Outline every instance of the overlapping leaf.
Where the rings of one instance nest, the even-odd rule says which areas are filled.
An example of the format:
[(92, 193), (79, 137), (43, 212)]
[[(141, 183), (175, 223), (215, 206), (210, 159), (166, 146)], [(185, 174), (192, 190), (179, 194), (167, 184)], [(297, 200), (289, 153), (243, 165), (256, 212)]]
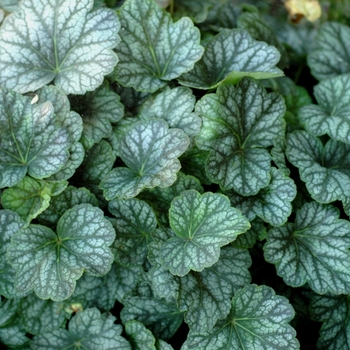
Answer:
[(58, 301), (66, 299), (73, 293), (76, 282), (85, 271), (93, 275), (104, 275), (110, 270), (113, 260), (113, 256), (109, 248), (115, 238), (115, 232), (109, 221), (105, 219), (101, 210), (88, 204), (80, 204), (65, 212), (57, 224), (57, 234), (47, 227), (39, 225), (30, 225), (26, 228), (19, 230), (12, 238), (10, 247), (8, 251), (8, 258), (16, 270), (16, 289), (19, 293), (23, 293), (34, 290), (40, 298)]
[(73, 1), (65, 0), (58, 1), (52, 0), (41, 3), (34, 0), (23, 0), (18, 11), (7, 17), (0, 30), (1, 51), (0, 60), (0, 86), (15, 90), (22, 93), (35, 90), (53, 81), (67, 93), (81, 94), (92, 90), (101, 85), (104, 76), (112, 72), (118, 60), (116, 55), (112, 50), (118, 44), (119, 38), (118, 33), (120, 26), (116, 13), (105, 8), (92, 9), (94, 0)]
[(310, 304), (310, 315), (312, 319), (318, 322), (323, 322), (320, 332), (320, 336), (317, 342), (317, 348), (320, 349), (336, 350), (341, 349), (345, 349), (348, 347), (350, 334), (349, 335), (350, 325), (350, 321), (348, 316), (350, 311), (350, 301), (348, 295), (342, 295), (338, 296), (328, 294), (324, 295), (314, 295)]
[(127, 200), (117, 199), (110, 202), (108, 208), (115, 218), (112, 222), (116, 230), (116, 239), (113, 245), (113, 250), (116, 262), (125, 266), (142, 266), (146, 259), (148, 251), (147, 246), (151, 237), (152, 232), (156, 229), (157, 223), (155, 215), (151, 207), (146, 202), (133, 198)]
[(46, 350), (49, 348), (53, 350), (59, 350), (72, 347), (81, 348), (88, 350), (116, 348), (122, 350), (131, 350), (131, 345), (121, 336), (122, 330), (122, 326), (114, 324), (115, 317), (105, 314), (101, 314), (99, 310), (95, 308), (90, 308), (75, 315), (69, 323), (68, 329), (60, 329), (36, 336), (31, 343), (31, 348), (34, 350)]
[(276, 66), (280, 58), (280, 55), (277, 49), (262, 42), (255, 41), (246, 30), (238, 29), (233, 29), (231, 30), (224, 30), (212, 39), (206, 46), (205, 52), (201, 60), (195, 65), (194, 69), (179, 78), (179, 84), (199, 89), (212, 89), (217, 87), (222, 84), (232, 83), (236, 83), (245, 76), (249, 76), (258, 79), (264, 79), (281, 76), (284, 74)]
[(55, 182), (51, 182), (43, 180), (36, 180), (27, 176), (14, 186), (5, 190), (1, 198), (1, 202), (4, 208), (12, 210), (18, 213), (22, 219), (28, 222), (35, 218), (46, 209), (49, 207), (51, 198), (52, 196), (56, 196), (63, 192), (68, 185), (68, 181)]
[(228, 193), (233, 206), (241, 210), (243, 214), (251, 221), (257, 216), (273, 226), (281, 226), (286, 222), (292, 211), (292, 205), (291, 203), (294, 199), (297, 193), (294, 181), (290, 178), (284, 175), (283, 171), (273, 168), (272, 167), (271, 176), (271, 181), (269, 185), (261, 190), (255, 197), (243, 197), (231, 192)]
[(133, 350), (141, 350), (143, 349), (156, 350), (155, 344), (156, 340), (151, 331), (146, 328), (142, 323), (134, 320), (131, 320), (125, 323), (125, 331)]
[(196, 113), (193, 112), (194, 107), (196, 100), (192, 92), (189, 88), (181, 87), (177, 87), (173, 89), (166, 87), (163, 91), (153, 97), (150, 98), (141, 106), (139, 114), (142, 119), (148, 119), (154, 117), (162, 118), (167, 121), (170, 127), (182, 129), (188, 136), (194, 136), (199, 133), (201, 125), (201, 120)]
[(217, 262), (220, 256), (220, 247), (221, 247), (236, 239), (237, 235), (244, 232), (249, 229), (250, 225), (247, 219), (236, 209), (231, 207), (228, 197), (219, 194), (215, 194), (208, 192), (202, 195), (194, 190), (183, 191), (179, 197), (173, 199), (169, 213), (169, 217), (170, 225), (174, 233), (173, 237), (166, 240), (163, 244), (161, 250), (161, 255), (164, 267), (169, 269), (171, 273), (180, 276), (186, 275), (190, 270), (201, 271), (205, 268), (211, 266)]
[(350, 72), (350, 49), (348, 44), (350, 39), (350, 28), (343, 24), (335, 22), (327, 22), (322, 25), (318, 31), (315, 42), (315, 46), (308, 56), (308, 64), (311, 69), (311, 73), (319, 80), (322, 80), (334, 77), (338, 75)]
[(237, 349), (241, 350), (248, 349), (255, 350), (262, 349), (277, 350), (288, 349), (293, 350), (299, 349), (299, 343), (295, 338), (296, 332), (288, 323), (294, 316), (294, 311), (292, 307), (288, 302), (286, 298), (276, 295), (272, 288), (265, 286), (249, 285), (237, 291), (231, 302), (231, 310), (228, 317), (224, 320), (218, 322), (212, 330), (200, 334), (190, 331), (187, 339), (182, 348), (185, 350), (194, 349), (198, 350), (213, 349)]
[(116, 49), (118, 56), (120, 60), (115, 71), (116, 80), (124, 86), (132, 87), (137, 90), (151, 92), (163, 87), (171, 80), (192, 69), (195, 62), (199, 60), (203, 53), (203, 47), (199, 45), (200, 39), (200, 32), (186, 16), (173, 24), (170, 14), (159, 8), (156, 3), (151, 0), (127, 0), (119, 11), (122, 29), (121, 34), (121, 42)]
[(327, 134), (333, 139), (339, 141), (350, 144), (350, 74), (346, 74), (324, 81), (314, 87), (314, 95), (319, 105), (308, 105), (299, 110), (298, 117), (301, 123), (305, 125), (306, 129), (312, 134), (316, 136)]
[(7, 250), (10, 245), (10, 241), (13, 235), (21, 228), (25, 225), (25, 223), (18, 214), (9, 210), (1, 210), (0, 213), (0, 295), (4, 296), (7, 298), (11, 299), (17, 296), (14, 285), (15, 281), (14, 280), (15, 271), (8, 261), (6, 255)]
[(59, 171), (69, 158), (69, 149), (71, 145), (70, 136), (67, 130), (57, 124), (53, 111), (52, 104), (48, 102), (31, 105), (29, 98), (5, 89), (0, 89), (0, 128), (2, 132), (2, 136), (0, 139), (0, 188), (13, 186), (19, 182), (27, 173), (35, 178), (41, 179), (49, 176)]
[(321, 203), (329, 203), (338, 200), (343, 200), (350, 196), (350, 145), (335, 141), (331, 139), (323, 146), (321, 140), (311, 135), (304, 131), (297, 131), (287, 136), (287, 143), (286, 154), (290, 162), (295, 166), (299, 168), (300, 177), (306, 184), (306, 186), (313, 199)]
[(229, 85), (219, 87), (216, 94), (205, 95), (197, 104), (196, 111), (202, 118), (203, 126), (200, 134), (196, 136), (196, 143), (200, 149), (211, 151), (206, 164), (207, 173), (212, 181), (219, 184), (224, 189), (231, 189), (240, 194), (246, 196), (257, 194), (261, 188), (266, 187), (270, 181), (271, 163), (270, 165), (271, 156), (266, 148), (273, 145), (275, 138), (284, 136), (284, 122), (283, 117), (285, 110), (285, 105), (282, 97), (274, 93), (267, 93), (259, 83), (251, 79), (245, 78), (236, 87)]
[(277, 274), (282, 277), (286, 284), (295, 287), (302, 286), (307, 282), (314, 291), (321, 294), (328, 292), (339, 294), (350, 294), (350, 254), (349, 250), (350, 244), (350, 222), (339, 218), (339, 211), (331, 205), (324, 206), (315, 202), (305, 204), (296, 214), (295, 223), (288, 223), (284, 226), (272, 229), (268, 232), (267, 241), (264, 247), (264, 256), (267, 261), (276, 265)]
[(115, 198), (133, 198), (145, 188), (152, 188), (158, 186), (163, 188), (172, 185), (176, 179), (176, 174), (180, 169), (180, 163), (177, 158), (187, 149), (189, 142), (187, 135), (181, 129), (169, 129), (167, 124), (164, 120), (158, 119), (152, 119), (136, 123), (126, 134), (121, 143), (120, 156), (127, 167), (119, 167), (112, 170), (103, 180), (100, 185), (104, 192), (105, 197), (109, 200)]

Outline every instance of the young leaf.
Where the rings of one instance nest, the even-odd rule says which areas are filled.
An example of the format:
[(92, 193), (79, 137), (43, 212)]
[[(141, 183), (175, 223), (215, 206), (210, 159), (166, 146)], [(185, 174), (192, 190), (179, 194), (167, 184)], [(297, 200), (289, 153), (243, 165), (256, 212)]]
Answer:
[(59, 171), (69, 158), (69, 149), (71, 145), (70, 137), (68, 131), (64, 128), (57, 125), (52, 106), (49, 102), (31, 105), (30, 99), (12, 91), (4, 89), (0, 89), (0, 128), (2, 131), (2, 136), (0, 139), (0, 188), (13, 186), (19, 182), (27, 173), (35, 178), (41, 179), (47, 177)]
[(86, 149), (91, 148), (94, 144), (100, 142), (101, 138), (106, 138), (110, 136), (112, 132), (112, 127), (111, 123), (117, 123), (123, 116), (124, 112), (124, 108), (120, 101), (120, 97), (115, 92), (111, 91), (108, 84), (105, 84), (93, 92), (89, 92), (82, 96), (73, 96), (69, 98), (72, 104), (72, 109), (79, 113), (83, 120), (83, 128), (81, 141), (85, 148)]
[(153, 92), (165, 86), (167, 82), (178, 77), (183, 73), (192, 69), (195, 62), (199, 60), (203, 53), (203, 47), (199, 45), (200, 41), (200, 34), (198, 28), (194, 27), (193, 23), (189, 18), (185, 17), (173, 24), (170, 14), (159, 8), (153, 0), (127, 0), (119, 11), (122, 29), (121, 33), (121, 42), (116, 49), (120, 61), (115, 70), (116, 80), (124, 86), (132, 87), (137, 90), (142, 91)]
[(309, 105), (304, 107), (299, 110), (298, 117), (301, 123), (305, 125), (306, 129), (312, 134), (316, 136), (327, 134), (333, 139), (350, 145), (350, 74), (346, 74), (324, 81), (314, 87), (314, 95), (319, 105)]
[(271, 163), (271, 156), (266, 148), (273, 145), (276, 137), (284, 137), (284, 122), (283, 117), (285, 110), (285, 105), (282, 97), (274, 93), (267, 94), (264, 88), (253, 79), (245, 78), (236, 87), (229, 85), (219, 87), (216, 94), (205, 95), (196, 105), (196, 112), (202, 117), (203, 125), (200, 134), (196, 136), (197, 146), (201, 149), (211, 151), (205, 167), (212, 182), (219, 183), (224, 190), (231, 189), (242, 195), (249, 196), (257, 194), (261, 188), (266, 187), (270, 181)]
[(194, 88), (201, 89), (212, 89), (224, 84), (235, 84), (240, 81), (243, 77), (248, 76), (258, 79), (264, 79), (282, 76), (284, 72), (275, 67), (281, 57), (277, 49), (262, 42), (255, 41), (246, 30), (238, 29), (233, 29), (231, 30), (224, 30), (217, 35), (206, 45), (206, 49), (202, 58), (195, 66), (193, 70), (183, 75), (178, 79), (180, 84)]
[(150, 97), (140, 108), (139, 116), (144, 120), (154, 117), (161, 118), (167, 121), (170, 127), (182, 129), (187, 135), (194, 136), (199, 133), (201, 125), (201, 120), (196, 113), (193, 112), (194, 107), (196, 100), (192, 92), (189, 88), (181, 87), (177, 87), (173, 89), (166, 87), (163, 91), (153, 97)]
[(251, 221), (257, 216), (273, 226), (281, 226), (286, 222), (292, 211), (292, 202), (296, 196), (297, 190), (293, 180), (290, 178), (285, 176), (281, 170), (272, 167), (271, 176), (271, 181), (269, 185), (261, 190), (255, 197), (245, 197), (237, 195), (231, 191), (228, 195), (233, 206), (241, 210), (243, 214)]
[(136, 320), (143, 323), (148, 329), (150, 329), (155, 336), (166, 340), (171, 338), (176, 332), (182, 323), (183, 321), (183, 313), (178, 310), (174, 301), (170, 302), (159, 298), (139, 296), (126, 298), (123, 302), (124, 306), (121, 312), (121, 319), (124, 324), (132, 320)]
[(116, 12), (105, 8), (92, 9), (94, 0), (71, 1), (67, 0), (58, 1), (52, 0), (42, 3), (32, 0), (23, 0), (18, 11), (8, 16), (0, 29), (0, 40), (2, 44), (2, 51), (0, 59), (0, 85), (7, 88), (23, 93), (36, 90), (53, 81), (67, 93), (83, 94), (87, 91), (93, 90), (101, 84), (104, 76), (112, 72), (118, 60), (116, 55), (112, 50), (119, 42), (118, 32), (120, 27)]
[(88, 204), (80, 204), (65, 212), (57, 224), (57, 234), (47, 227), (39, 225), (30, 225), (26, 228), (19, 230), (12, 238), (11, 245), (8, 250), (8, 258), (16, 270), (16, 288), (18, 292), (23, 293), (34, 289), (37, 295), (44, 300), (50, 298), (55, 301), (60, 301), (68, 298), (74, 291), (76, 280), (80, 278), (84, 271), (96, 276), (105, 274), (110, 270), (113, 259), (113, 255), (108, 247), (112, 244), (115, 238), (115, 232), (109, 221), (105, 219), (101, 210)]
[(180, 276), (186, 275), (190, 270), (201, 271), (205, 268), (211, 266), (217, 262), (220, 256), (220, 247), (221, 247), (236, 239), (237, 235), (248, 230), (250, 225), (247, 219), (236, 209), (231, 207), (228, 197), (219, 194), (215, 194), (208, 192), (202, 195), (194, 190), (183, 191), (179, 197), (173, 199), (169, 212), (169, 217), (170, 225), (175, 234), (172, 238), (166, 240), (162, 246), (161, 255), (164, 267), (170, 270), (172, 274)]
[(200, 334), (190, 331), (187, 339), (183, 346), (183, 350), (195, 349), (199, 350), (212, 349), (236, 349), (242, 350), (247, 349), (256, 350), (260, 349), (279, 350), (286, 349), (295, 350), (299, 349), (299, 343), (295, 337), (296, 332), (288, 323), (294, 316), (294, 310), (285, 297), (276, 295), (272, 288), (265, 286), (249, 285), (237, 291), (231, 302), (231, 310), (228, 317), (224, 320), (218, 322), (212, 330)]
[(136, 123), (126, 134), (121, 143), (120, 156), (128, 167), (119, 167), (112, 170), (102, 181), (100, 186), (104, 191), (105, 199), (110, 200), (116, 198), (133, 198), (145, 188), (152, 188), (158, 186), (163, 188), (172, 185), (176, 179), (176, 174), (180, 169), (180, 163), (177, 158), (186, 150), (189, 144), (189, 140), (186, 134), (180, 129), (169, 129), (167, 124), (164, 120), (158, 119), (152, 119)]
[(1, 210), (0, 213), (0, 295), (1, 295), (9, 299), (11, 299), (17, 296), (14, 285), (15, 283), (14, 279), (15, 271), (8, 261), (6, 254), (7, 250), (10, 245), (10, 241), (13, 235), (21, 228), (25, 226), (25, 222), (22, 220), (18, 214), (9, 210)]
[(125, 332), (131, 345), (133, 350), (141, 350), (145, 349), (152, 350), (156, 350), (155, 344), (156, 340), (151, 331), (146, 328), (142, 323), (134, 320), (132, 320), (125, 323)]
[(55, 183), (42, 180), (36, 180), (27, 176), (14, 186), (5, 190), (1, 198), (1, 202), (4, 208), (12, 210), (18, 213), (22, 219), (29, 223), (33, 219), (49, 207), (50, 203), (51, 197), (58, 195), (65, 190), (68, 184), (67, 180)]
[(326, 22), (321, 26), (316, 37), (314, 49), (308, 54), (308, 64), (311, 69), (311, 73), (319, 80), (322, 80), (334, 77), (338, 75), (350, 72), (349, 58), (350, 54), (350, 49), (348, 44), (350, 40), (350, 28), (343, 24), (335, 22)]
[(308, 282), (312, 290), (320, 294), (329, 292), (337, 294), (350, 293), (350, 222), (339, 218), (339, 211), (333, 206), (324, 206), (315, 202), (305, 204), (296, 214), (295, 223), (288, 223), (284, 226), (269, 230), (264, 250), (265, 260), (276, 265), (277, 274), (282, 277), (286, 284), (295, 287), (301, 286)]
[(38, 217), (39, 221), (47, 225), (48, 226), (52, 226), (56, 225), (61, 216), (68, 210), (79, 204), (88, 203), (94, 206), (98, 204), (95, 196), (86, 189), (82, 187), (81, 188), (77, 188), (70, 186), (57, 196), (52, 199), (49, 207)]
[(306, 184), (306, 186), (312, 198), (321, 203), (329, 203), (338, 200), (343, 200), (350, 196), (350, 145), (335, 141), (331, 139), (323, 146), (321, 140), (311, 135), (304, 131), (295, 131), (294, 133), (287, 135), (287, 143), (286, 154), (290, 162), (295, 166), (299, 168), (300, 177)]
[(147, 246), (148, 243), (151, 238), (150, 235), (156, 229), (157, 223), (155, 215), (151, 207), (146, 202), (133, 198), (126, 200), (114, 200), (110, 202), (108, 207), (110, 212), (115, 218), (112, 222), (116, 230), (116, 239), (112, 246), (116, 262), (121, 265), (126, 266), (142, 266), (146, 260), (148, 251)]
[(131, 350), (131, 345), (121, 336), (122, 330), (122, 326), (114, 324), (115, 317), (105, 314), (101, 314), (99, 310), (95, 308), (90, 308), (76, 314), (69, 323), (68, 330), (63, 328), (37, 336), (36, 335), (31, 343), (31, 348), (34, 350), (48, 350), (46, 349), (58, 350), (72, 348), (82, 348), (87, 350), (106, 349)]
[(328, 294), (324, 295), (314, 295), (310, 304), (310, 315), (312, 319), (319, 322), (323, 322), (320, 332), (320, 336), (317, 342), (317, 348), (320, 349), (336, 350), (341, 349), (345, 349), (348, 347), (350, 334), (349, 332), (350, 328), (350, 321), (348, 316), (350, 311), (350, 301), (348, 295), (340, 295), (338, 296)]

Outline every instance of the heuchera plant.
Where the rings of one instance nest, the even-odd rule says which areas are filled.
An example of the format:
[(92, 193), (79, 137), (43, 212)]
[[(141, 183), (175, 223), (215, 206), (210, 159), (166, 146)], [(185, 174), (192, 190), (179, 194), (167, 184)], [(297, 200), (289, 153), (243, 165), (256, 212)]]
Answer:
[(7, 349), (58, 350), (67, 349), (122, 350), (215, 349), (240, 350), (349, 349), (350, 327), (350, 6), (348, 0), (323, 2), (300, 0), (309, 10), (318, 5), (323, 16), (300, 12), (293, 1), (161, 0), (0, 0), (0, 343)]

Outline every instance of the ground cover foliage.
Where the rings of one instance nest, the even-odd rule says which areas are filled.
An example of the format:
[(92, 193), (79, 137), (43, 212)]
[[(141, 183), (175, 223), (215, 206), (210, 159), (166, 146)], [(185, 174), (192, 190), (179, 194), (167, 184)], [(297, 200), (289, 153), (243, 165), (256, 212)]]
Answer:
[(350, 265), (350, 3), (344, 1), (319, 1), (139, 0), (0, 0), (0, 343), (8, 349), (44, 350), (51, 349), (210, 349), (289, 350), (298, 349), (350, 349)]

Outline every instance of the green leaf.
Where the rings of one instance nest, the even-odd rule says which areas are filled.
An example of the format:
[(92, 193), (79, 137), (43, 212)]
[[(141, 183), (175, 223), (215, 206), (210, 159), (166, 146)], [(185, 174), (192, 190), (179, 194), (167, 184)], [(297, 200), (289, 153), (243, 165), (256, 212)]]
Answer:
[(237, 209), (231, 207), (228, 198), (220, 194), (215, 194), (207, 192), (202, 195), (194, 190), (183, 191), (179, 197), (173, 199), (169, 213), (169, 217), (170, 225), (175, 234), (162, 244), (161, 255), (164, 268), (169, 269), (172, 274), (180, 276), (186, 275), (190, 270), (201, 271), (205, 268), (211, 266), (217, 262), (220, 256), (220, 247), (225, 245), (236, 239), (237, 235), (248, 230), (250, 225), (247, 219), (243, 217)]
[(145, 349), (152, 350), (156, 350), (155, 344), (156, 340), (151, 331), (146, 328), (142, 323), (134, 320), (132, 320), (125, 323), (125, 332), (131, 345), (133, 350), (141, 350)]
[(261, 240), (265, 239), (267, 234), (266, 227), (264, 226), (264, 222), (260, 218), (256, 218), (252, 221), (250, 221), (251, 227), (248, 231), (238, 236), (236, 240), (231, 243), (232, 246), (239, 249), (246, 249), (250, 248), (254, 246), (257, 240)]
[(0, 213), (0, 295), (1, 295), (9, 299), (11, 299), (17, 296), (14, 285), (15, 281), (14, 280), (15, 271), (8, 261), (6, 254), (7, 250), (10, 245), (10, 241), (13, 235), (21, 228), (25, 226), (25, 222), (22, 220), (18, 214), (9, 210), (1, 210)]
[(60, 218), (57, 227), (57, 234), (47, 227), (39, 225), (30, 225), (26, 228), (19, 230), (12, 238), (11, 245), (8, 251), (8, 258), (16, 270), (16, 289), (20, 294), (34, 289), (37, 295), (43, 299), (51, 299), (55, 301), (60, 301), (68, 298), (74, 291), (76, 280), (80, 278), (84, 271), (96, 276), (105, 275), (110, 269), (114, 258), (108, 246), (112, 244), (115, 238), (115, 232), (109, 221), (105, 219), (101, 210), (88, 204), (75, 205)]
[(119, 13), (122, 27), (121, 36), (121, 42), (116, 50), (120, 60), (115, 71), (116, 80), (124, 86), (132, 87), (137, 90), (142, 91), (153, 92), (167, 85), (167, 82), (192, 69), (195, 62), (199, 60), (203, 53), (203, 47), (199, 45), (200, 41), (200, 33), (189, 18), (185, 17), (173, 24), (170, 14), (159, 8), (153, 0), (127, 0), (121, 8)]
[(178, 87), (171, 89), (167, 86), (165, 89), (156, 95), (151, 97), (141, 106), (139, 114), (142, 120), (146, 120), (154, 117), (161, 118), (168, 122), (169, 126), (172, 128), (178, 128), (183, 130), (188, 136), (194, 136), (199, 133), (201, 125), (201, 120), (196, 113), (193, 112), (196, 99), (191, 90), (191, 89), (183, 87)]
[(180, 163), (177, 158), (186, 150), (189, 144), (189, 140), (186, 134), (180, 129), (169, 129), (167, 124), (164, 120), (158, 119), (152, 119), (136, 123), (126, 134), (121, 143), (120, 156), (127, 167), (119, 167), (112, 170), (102, 181), (100, 186), (104, 191), (105, 198), (108, 200), (115, 198), (133, 198), (145, 188), (152, 188), (158, 186), (163, 188), (171, 186), (176, 181), (176, 174), (180, 169)]
[(224, 190), (231, 189), (244, 196), (249, 196), (257, 194), (261, 188), (266, 187), (270, 181), (271, 163), (271, 156), (266, 148), (273, 145), (276, 137), (284, 137), (284, 122), (283, 117), (285, 110), (285, 105), (282, 97), (274, 93), (266, 93), (265, 89), (257, 82), (252, 79), (244, 78), (236, 87), (229, 85), (219, 87), (216, 94), (207, 94), (196, 104), (196, 112), (202, 117), (203, 123), (201, 133), (196, 136), (196, 142), (198, 147), (203, 150), (211, 151), (206, 164), (206, 169), (209, 177), (213, 182), (218, 183)]
[(256, 215), (273, 226), (281, 226), (286, 222), (292, 211), (292, 202), (296, 196), (297, 190), (293, 180), (290, 178), (284, 175), (283, 171), (272, 167), (271, 176), (271, 181), (269, 185), (261, 190), (258, 194), (253, 197), (243, 197), (238, 195), (233, 192), (229, 192), (228, 195), (233, 206), (241, 210), (243, 215), (247, 216), (250, 221), (254, 219)]
[(18, 6), (19, 0), (2, 0), (1, 5), (0, 3), (0, 8), (1, 8), (9, 12), (13, 12), (18, 10)]
[(208, 15), (208, 10), (215, 4), (216, 0), (204, 0), (200, 1), (194, 0), (175, 0), (174, 3), (174, 12), (173, 16), (177, 19), (187, 16), (191, 18), (195, 23), (200, 23), (205, 21)]
[(314, 95), (319, 105), (308, 105), (299, 110), (298, 117), (301, 123), (305, 125), (306, 129), (312, 134), (316, 136), (327, 134), (333, 139), (339, 141), (350, 144), (350, 74), (345, 74), (334, 78), (326, 80), (315, 86), (314, 91)]
[(228, 315), (230, 307), (230, 300), (236, 291), (249, 283), (251, 279), (248, 269), (252, 263), (249, 254), (246, 250), (239, 250), (229, 246), (222, 249), (219, 261), (211, 267), (205, 269), (201, 272), (191, 272), (187, 275), (181, 278), (176, 278), (178, 286), (178, 306), (179, 310), (185, 311), (185, 320), (188, 324), (191, 330), (202, 333), (213, 328), (217, 320), (225, 318)]
[(299, 168), (300, 177), (306, 184), (307, 189), (313, 199), (321, 203), (329, 203), (338, 200), (345, 199), (350, 196), (350, 145), (335, 141), (331, 139), (323, 146), (321, 140), (311, 135), (304, 131), (295, 131), (294, 133), (287, 135), (287, 143), (286, 154), (290, 162), (295, 166)]
[(213, 6), (209, 11), (208, 16), (206, 19), (205, 24), (209, 25), (210, 29), (219, 32), (226, 28), (227, 29), (232, 29), (237, 27), (237, 19), (240, 14), (241, 10), (237, 3), (229, 2), (225, 0), (218, 1), (212, 1)]
[(120, 101), (120, 97), (114, 92), (110, 90), (108, 84), (104, 84), (95, 91), (86, 93), (84, 96), (71, 96), (70, 99), (73, 109), (80, 114), (83, 120), (83, 129), (81, 141), (85, 148), (85, 149), (89, 149), (96, 143), (100, 142), (102, 138), (106, 138), (110, 136), (112, 132), (112, 127), (111, 123), (117, 123), (123, 116), (124, 112), (124, 108)]
[(179, 78), (179, 84), (199, 89), (212, 89), (224, 84), (237, 84), (243, 77), (248, 76), (258, 79), (264, 79), (282, 76), (283, 72), (276, 67), (276, 65), (280, 59), (280, 55), (277, 49), (262, 42), (255, 41), (246, 30), (239, 29), (234, 29), (230, 30), (224, 30), (212, 39), (206, 46), (205, 52), (201, 60), (195, 65), (194, 69)]
[(317, 342), (317, 348), (320, 349), (335, 350), (348, 348), (350, 333), (349, 335), (350, 325), (350, 321), (348, 316), (350, 311), (350, 301), (348, 295), (342, 295), (338, 296), (328, 294), (324, 295), (314, 295), (310, 304), (310, 314), (311, 318), (318, 322), (323, 322), (320, 332), (320, 336)]
[(338, 75), (350, 72), (349, 60), (350, 52), (349, 46), (348, 44), (350, 40), (350, 28), (343, 24), (335, 22), (326, 22), (319, 29), (315, 41), (315, 46), (308, 56), (308, 64), (311, 69), (311, 73), (319, 80), (322, 80), (332, 78)]
[(117, 263), (124, 266), (142, 266), (145, 262), (148, 253), (147, 244), (151, 238), (150, 235), (156, 229), (157, 223), (155, 215), (151, 207), (146, 202), (133, 198), (132, 199), (122, 200), (114, 200), (110, 202), (108, 207), (110, 212), (115, 218), (112, 222), (114, 225), (116, 232), (116, 239), (113, 244), (113, 252)]
[(56, 225), (61, 216), (68, 210), (79, 204), (88, 203), (94, 206), (98, 204), (95, 196), (86, 189), (82, 187), (81, 188), (77, 188), (70, 186), (57, 196), (52, 199), (50, 205), (38, 218), (40, 222), (48, 226), (52, 226)]
[(0, 188), (13, 186), (19, 182), (27, 173), (35, 178), (41, 179), (49, 176), (59, 171), (69, 158), (69, 149), (71, 145), (69, 134), (66, 129), (56, 124), (52, 106), (49, 102), (31, 105), (29, 98), (5, 89), (0, 89), (0, 128), (2, 131), (2, 136), (0, 140)]
[(83, 94), (87, 91), (93, 90), (101, 84), (104, 76), (112, 72), (118, 60), (116, 55), (112, 50), (119, 42), (118, 33), (120, 26), (116, 13), (105, 8), (99, 8), (92, 11), (93, 4), (92, 0), (75, 1), (63, 0), (59, 2), (52, 0), (40, 3), (34, 0), (23, 0), (18, 11), (10, 15), (0, 28), (0, 40), (2, 44), (2, 52), (0, 60), (0, 85), (7, 88), (23, 93), (36, 90), (52, 81), (67, 93)]
[(64, 312), (64, 304), (61, 302), (54, 302), (50, 300), (44, 300), (40, 299), (33, 293), (28, 296), (21, 299), (19, 309), (19, 313), (21, 321), (28, 332), (34, 335), (37, 335), (46, 333), (62, 327), (62, 325), (64, 329), (64, 324), (69, 316), (70, 315)]
[(285, 297), (276, 295), (272, 288), (265, 286), (249, 285), (237, 291), (231, 302), (231, 310), (228, 317), (224, 320), (218, 322), (215, 327), (211, 330), (201, 334), (190, 331), (187, 339), (182, 348), (185, 350), (194, 349), (198, 350), (211, 349), (233, 349), (242, 350), (247, 349), (256, 350), (260, 349), (279, 350), (294, 350), (299, 349), (299, 341), (295, 338), (296, 332), (288, 323), (294, 316), (294, 310)]
[(101, 315), (99, 310), (95, 308), (90, 308), (75, 315), (69, 323), (68, 329), (60, 329), (43, 334), (35, 337), (31, 343), (31, 348), (34, 350), (45, 350), (50, 349), (55, 350), (59, 350), (71, 348), (82, 348), (87, 350), (106, 349), (131, 350), (131, 345), (121, 336), (122, 330), (122, 326), (114, 324), (115, 317), (105, 314)]
[(199, 192), (199, 193), (203, 193), (203, 188), (200, 183), (195, 177), (178, 172), (177, 175), (177, 179), (172, 186), (162, 189), (161, 188), (147, 189), (140, 194), (140, 198), (149, 202), (156, 214), (159, 223), (165, 226), (169, 226), (169, 209), (172, 201), (175, 197), (180, 195), (183, 191), (193, 189)]
[(299, 287), (308, 282), (312, 290), (320, 294), (328, 292), (337, 294), (350, 293), (350, 222), (339, 218), (339, 211), (333, 206), (324, 206), (315, 202), (304, 204), (302, 208), (296, 212), (295, 223), (288, 223), (282, 227), (269, 230), (264, 250), (265, 260), (276, 265), (277, 274), (282, 277), (285, 283), (294, 287)]
[(124, 306), (121, 312), (121, 319), (124, 324), (128, 323), (131, 320), (136, 320), (143, 323), (157, 337), (165, 339), (170, 339), (176, 332), (182, 323), (183, 321), (183, 313), (177, 309), (176, 304), (174, 302), (169, 302), (163, 299), (139, 296), (126, 298), (123, 302)]
[(4, 208), (12, 210), (18, 213), (22, 219), (28, 223), (49, 207), (50, 203), (51, 197), (59, 194), (64, 191), (68, 184), (68, 181), (55, 182), (49, 182), (42, 180), (36, 180), (27, 176), (14, 186), (5, 190), (1, 198), (1, 202)]

